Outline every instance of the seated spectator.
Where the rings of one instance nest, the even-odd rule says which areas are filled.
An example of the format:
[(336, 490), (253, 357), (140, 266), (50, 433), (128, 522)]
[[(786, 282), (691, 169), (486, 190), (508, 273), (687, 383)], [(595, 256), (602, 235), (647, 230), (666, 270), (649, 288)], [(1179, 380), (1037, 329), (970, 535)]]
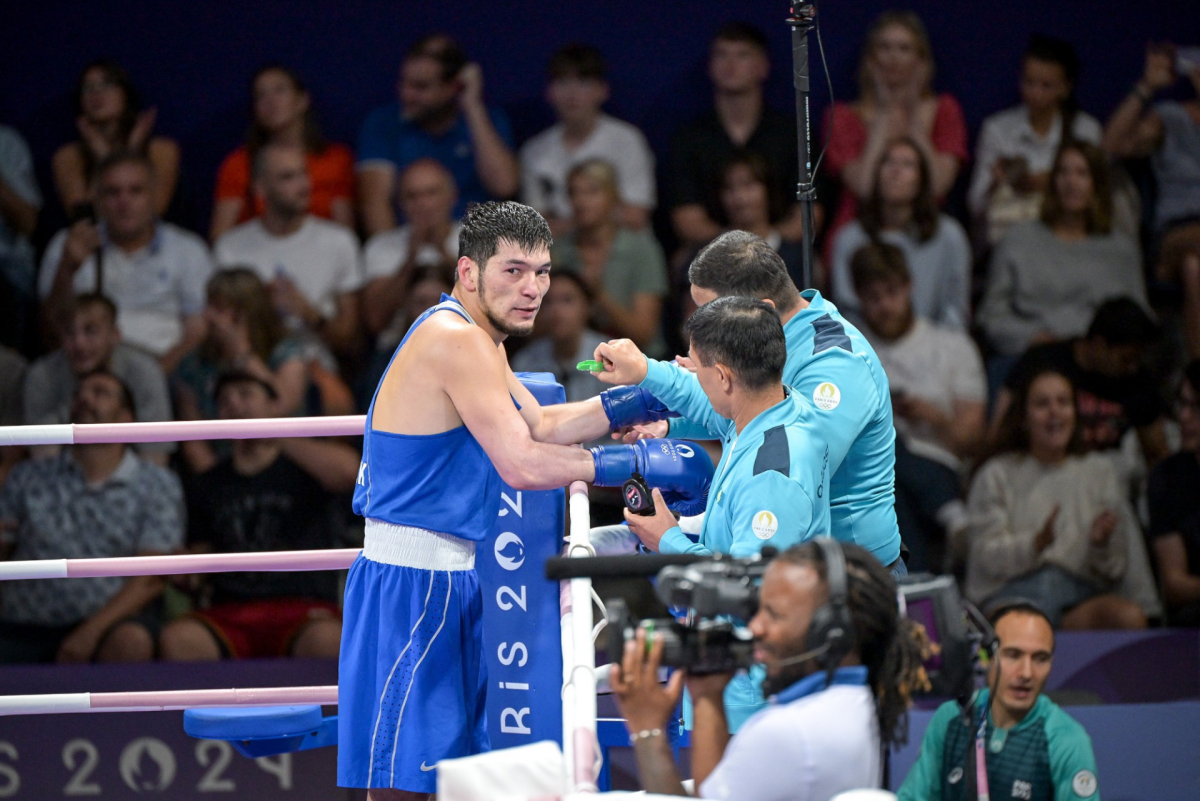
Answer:
[[(708, 58), (708, 74), (713, 86), (713, 109), (681, 128), (671, 140), (667, 187), (672, 224), (676, 235), (686, 246), (699, 247), (716, 238), (728, 225), (720, 199), (722, 170), (728, 158), (741, 148), (760, 154), (767, 163), (776, 194), (786, 199), (794, 196), (798, 171), (795, 114), (766, 107), (762, 90), (770, 68), (766, 34), (746, 22), (730, 22), (720, 28), (713, 38)], [(799, 242), (804, 232), (798, 205), (790, 204), (779, 226), (784, 238)]]
[(376, 337), (376, 349), (391, 354), (413, 320), (405, 312), (406, 291), (413, 281), (412, 269), (419, 267), (449, 267), (451, 274), (458, 258), (458, 241), (461, 225), (451, 216), (457, 199), (453, 177), (440, 163), (432, 159), (420, 159), (406, 168), (400, 176), (400, 200), (406, 223), (398, 228), (376, 234), (368, 240), (364, 250), (366, 288), (363, 294), (363, 315), (368, 333)]
[(1111, 450), (1119, 448), (1126, 433), (1134, 428), (1146, 461), (1152, 465), (1169, 453), (1164, 423), (1167, 410), (1153, 375), (1142, 365), (1146, 352), (1159, 338), (1157, 326), (1142, 307), (1128, 298), (1116, 298), (1101, 304), (1083, 337), (1032, 347), (1014, 365), (998, 395), (993, 413), (993, 428), (1004, 417), (1018, 388), (1036, 371), (1049, 367), (1068, 377), (1075, 389), (1077, 422), (1081, 442), (1086, 450)]
[(631, 228), (645, 228), (656, 203), (654, 156), (642, 132), (632, 125), (603, 113), (601, 108), (609, 98), (606, 64), (600, 52), (590, 45), (572, 44), (559, 49), (549, 61), (546, 95), (555, 112), (557, 123), (529, 140), (520, 150), (523, 201), (537, 210), (547, 219), (555, 236), (561, 235), (569, 227), (572, 214), (567, 188), (567, 174), (574, 165), (590, 159), (601, 159), (615, 166), (621, 191), (621, 201), (618, 211), (620, 222)]
[(1168, 624), (1174, 626), (1200, 627), (1200, 493), (1196, 492), (1200, 485), (1200, 361), (1193, 361), (1185, 368), (1176, 402), (1176, 409), (1181, 435), (1181, 451), (1163, 460), (1150, 473), (1148, 485), (1149, 529), (1162, 586)]
[(502, 111), (484, 105), (482, 72), (478, 64), (472, 63), (457, 43), (445, 35), (437, 34), (422, 38), (409, 48), (401, 68), (398, 89), (399, 101), (373, 110), (364, 121), (359, 140), (358, 182), (360, 213), (367, 236), (397, 227), (394, 202), (398, 174), (416, 159), (434, 158), (453, 174), (459, 193), (453, 216), (462, 217), (468, 203), (511, 197), (519, 191), (519, 165), (513, 151), (512, 127)]
[(146, 156), (125, 152), (110, 156), (96, 168), (96, 215), (101, 226), (84, 218), (53, 236), (43, 257), (39, 280), (43, 318), (52, 345), (77, 293), (98, 293), (109, 297), (117, 306), (119, 325), (124, 341), (156, 356), (164, 373), (170, 374), (184, 354), (190, 351), (204, 336), (204, 286), (213, 269), (208, 248), (200, 237), (157, 218), (152, 195), (157, 182), (155, 167)]
[[(201, 345), (182, 360), (173, 378), (177, 416), (185, 420), (216, 418), (217, 408), (216, 388), (219, 375), (225, 370), (238, 370), (258, 377), (273, 388), (271, 418), (292, 415), (305, 408), (309, 382), (302, 342), (287, 334), (266, 287), (254, 272), (246, 267), (220, 270), (208, 283), (206, 315), (208, 333)], [(194, 472), (203, 472), (215, 463), (217, 456), (207, 441), (182, 442), (182, 452)]]
[[(342, 526), (342, 495), (352, 491), (358, 470), (358, 452), (343, 443), (322, 439), (287, 438), (234, 440), (231, 455), (194, 480), (188, 491), (188, 550), (199, 552), (220, 553), (323, 549), (339, 546)], [(200, 584), (202, 602), (196, 611), (165, 626), (159, 641), (161, 657), (169, 661), (209, 661), (224, 658), (279, 657), (337, 658), (341, 632), (337, 575), (331, 571), (222, 573), (207, 574)], [(253, 372), (223, 372), (216, 390), (221, 419), (254, 419), (274, 416), (274, 386)]]
[(142, 109), (137, 92), (125, 70), (112, 61), (100, 60), (86, 66), (79, 79), (74, 98), (78, 140), (62, 146), (53, 155), (52, 168), (56, 188), (63, 208), (73, 222), (88, 215), (84, 205), (93, 201), (93, 189), (99, 166), (109, 157), (122, 153), (139, 154), (149, 159), (156, 177), (151, 196), (153, 213), (160, 216), (165, 214), (172, 201), (179, 173), (180, 154), (178, 145), (174, 140), (153, 134), (157, 112), (156, 108)]
[(840, 229), (834, 242), (831, 272), (833, 296), (841, 312), (853, 321), (859, 316), (860, 304), (850, 272), (850, 260), (856, 252), (871, 241), (881, 240), (901, 248), (912, 277), (912, 303), (916, 314), (949, 329), (964, 331), (969, 327), (971, 252), (967, 235), (960, 224), (950, 216), (940, 213), (933, 196), (932, 175), (921, 148), (910, 136), (900, 136), (884, 148), (875, 173), (872, 193), (859, 206), (858, 218)]
[[(22, 425), (23, 421), (23, 390), (27, 368), (26, 359), (16, 351), (0, 344), (0, 426)], [(0, 447), (0, 486), (2, 486), (11, 470), (25, 456), (25, 448), (18, 446)]]
[(963, 164), (969, 157), (966, 126), (960, 103), (950, 94), (934, 94), (931, 84), (934, 62), (928, 35), (920, 18), (912, 11), (888, 11), (878, 17), (868, 32), (859, 61), (859, 99), (853, 103), (834, 103), (826, 119), (826, 135), (829, 146), (825, 156), (826, 167), (842, 184), (839, 203), (826, 236), (831, 244), (837, 231), (856, 217), (858, 204), (869, 198), (874, 190), (878, 164), (888, 143), (899, 136), (908, 136), (919, 146), (930, 170), (932, 195), (939, 203), (953, 186)]
[(879, 358), (889, 381), (896, 432), (895, 506), (901, 535), (911, 554), (906, 561), (910, 570), (941, 572), (947, 544), (958, 538), (966, 527), (966, 513), (961, 498), (960, 477), (965, 461), (983, 441), (986, 417), (986, 380), (979, 351), (965, 332), (939, 327), (914, 309), (913, 286), (903, 252), (894, 245), (879, 243), (862, 247), (850, 261), (855, 290), (862, 303), (863, 332)]
[[(167, 554), (183, 544), (183, 495), (178, 478), (165, 468), (143, 461), (123, 444), (76, 445), (55, 459), (25, 461), (16, 466), (0, 491), (0, 550), (5, 558), (33, 560)], [(147, 661), (153, 658), (157, 616), (156, 603), (165, 585), (160, 577), (53, 579), (0, 583), (0, 662), (120, 662)], [(131, 393), (115, 375), (101, 369), (79, 380), (72, 411), (72, 423), (128, 423), (136, 417)]]
[(1133, 240), (1112, 230), (1112, 198), (1105, 155), (1096, 146), (1070, 141), (1060, 149), (1052, 170), (1049, 188), (1038, 220), (1013, 227), (994, 249), (989, 267), (986, 287), (976, 317), (988, 344), (1001, 356), (1015, 357), (1033, 345), (1066, 339), (1083, 334), (1097, 308), (1107, 299), (1125, 296), (1147, 305), (1139, 249)]
[(348, 353), (353, 347), (358, 334), (359, 297), (362, 281), (358, 242), (353, 232), (343, 226), (308, 214), (311, 192), (306, 152), (296, 145), (267, 144), (258, 151), (255, 166), (255, 192), (265, 205), (263, 215), (231, 229), (217, 241), (213, 252), (220, 266), (250, 266), (269, 287), (273, 300), (291, 331), (307, 334), (328, 346), (334, 353)]
[(615, 212), (620, 202), (616, 171), (607, 162), (591, 160), (572, 167), (568, 179), (568, 188), (573, 211), (574, 229), (557, 239), (551, 251), (553, 264), (558, 271), (577, 272), (592, 294), (592, 324), (610, 337), (631, 339), (642, 348), (655, 353), (662, 350), (660, 326), (663, 299), (668, 289), (665, 259), (660, 245), (649, 231), (629, 229), (618, 222)]
[(776, 194), (777, 184), (772, 180), (767, 162), (761, 155), (744, 149), (734, 154), (726, 164), (721, 175), (721, 205), (731, 229), (751, 232), (768, 242), (781, 256), (794, 283), (799, 287), (803, 286), (802, 267), (802, 249), (799, 243), (785, 239), (777, 225), (787, 204), (784, 199)]
[(590, 291), (578, 274), (564, 271), (556, 274), (543, 300), (537, 327), (538, 336), (523, 347), (510, 361), (513, 371), (552, 373), (557, 381), (565, 387), (567, 403), (585, 400), (598, 395), (606, 388), (593, 374), (577, 370), (576, 366), (580, 361), (593, 359), (596, 347), (607, 338), (588, 327), (589, 310), (591, 306)]
[(357, 408), (366, 410), (398, 345), (413, 323), (424, 311), (439, 303), (442, 295), (452, 293), (455, 281), (456, 262), (411, 267), (402, 273), (403, 279), (398, 291), (404, 300), (393, 317), (390, 325), (376, 340), (376, 348), (358, 382)]
[[(165, 377), (157, 361), (143, 351), (122, 342), (115, 305), (105, 295), (83, 294), (75, 299), (62, 339), (62, 347), (34, 361), (29, 367), (24, 384), (24, 424), (32, 425), (68, 423), (79, 379), (99, 369), (110, 371), (129, 389), (137, 412), (135, 419), (139, 422), (159, 422), (172, 420), (172, 407)], [(142, 458), (165, 466), (168, 455), (176, 449), (176, 443), (140, 443), (134, 448)], [(57, 446), (38, 446), (41, 456), (55, 455), (60, 450)]]
[[(1142, 76), (1108, 121), (1104, 133), (1104, 147), (1113, 155), (1126, 158), (1150, 157), (1157, 193), (1153, 218), (1156, 279), (1172, 288), (1182, 280), (1184, 290), (1186, 342), (1191, 358), (1200, 357), (1200, 258), (1195, 254), (1200, 254), (1200, 64), (1178, 60), (1173, 46), (1166, 43), (1148, 46)], [(1191, 84), (1192, 96), (1185, 101), (1169, 100), (1154, 102), (1154, 96), (1177, 82), (1182, 71)]]
[(1146, 626), (1146, 611), (1117, 592), (1131, 564), (1130, 550), (1143, 547), (1141, 535), (1125, 492), (1110, 461), (1097, 454), (1085, 455), (1076, 419), (1074, 389), (1068, 378), (1050, 369), (1034, 373), (1020, 387), (1001, 424), (993, 456), (981, 465), (972, 483), (968, 499), (967, 553), (965, 595), (977, 604), (994, 603), (1002, 599), (1028, 599), (1045, 611), (1053, 626), (1072, 629), (1139, 628)]
[(254, 192), (253, 166), (260, 150), (267, 144), (280, 144), (304, 148), (311, 184), (308, 212), (314, 216), (332, 220), (351, 229), (355, 228), (354, 201), (354, 155), (346, 145), (326, 141), (316, 121), (308, 91), (297, 72), (281, 65), (269, 65), (256, 72), (251, 84), (252, 120), (245, 143), (225, 158), (219, 168), (209, 240), (215, 242), (229, 229), (264, 213), (264, 200)]
[(0, 124), (0, 342), (15, 347), (25, 347), (35, 308), (37, 271), (34, 250), (31, 240), (36, 228), (42, 201), (29, 148), (23, 137), (13, 128)]
[(987, 245), (995, 245), (1012, 225), (1037, 219), (1049, 181), (1050, 169), (1061, 142), (1071, 140), (1099, 144), (1102, 132), (1098, 120), (1078, 108), (1074, 93), (1081, 63), (1073, 47), (1066, 41), (1034, 34), (1030, 39), (1022, 61), (1020, 79), (1021, 104), (992, 115), (984, 120), (980, 133), (967, 202)]

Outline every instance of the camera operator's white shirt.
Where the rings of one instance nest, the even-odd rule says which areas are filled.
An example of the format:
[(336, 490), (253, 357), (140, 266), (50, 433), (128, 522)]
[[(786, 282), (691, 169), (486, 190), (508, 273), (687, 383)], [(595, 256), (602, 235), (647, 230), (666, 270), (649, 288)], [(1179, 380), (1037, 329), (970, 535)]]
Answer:
[(836, 670), (833, 685), (825, 689), (825, 672), (814, 674), (789, 687), (773, 699), (771, 705), (752, 716), (730, 741), (720, 762), (701, 787), (699, 796), (709, 799), (753, 799), (757, 801), (823, 801), (848, 790), (880, 787), (882, 779), (881, 750), (874, 697), (866, 682), (866, 667), (849, 667)]

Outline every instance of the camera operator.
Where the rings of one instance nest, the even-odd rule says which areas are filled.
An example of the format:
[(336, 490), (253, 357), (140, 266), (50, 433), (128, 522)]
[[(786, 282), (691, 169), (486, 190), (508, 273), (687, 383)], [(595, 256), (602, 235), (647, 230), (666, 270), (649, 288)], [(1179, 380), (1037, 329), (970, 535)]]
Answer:
[(685, 682), (696, 703), (691, 765), (700, 797), (754, 801), (827, 799), (843, 791), (881, 786), (883, 749), (903, 739), (910, 696), (925, 681), (921, 665), (928, 648), (920, 628), (898, 614), (895, 579), (867, 550), (822, 537), (790, 548), (768, 564), (761, 586), (759, 608), (749, 625), (755, 639), (755, 658), (766, 666), (764, 690), (772, 696), (770, 705), (755, 715), (730, 739), (721, 698), (731, 673), (693, 676), (678, 670), (664, 688), (656, 679), (663, 648), (660, 634), (648, 645), (644, 629), (626, 644), (622, 664), (614, 667), (610, 681), (629, 728), (643, 786), (650, 793), (685, 795), (664, 731)]
[[(957, 701), (948, 701), (937, 710), (926, 731), (919, 757), (897, 794), (902, 801), (949, 801), (991, 797), (1065, 801), (1082, 801), (1099, 799), (1095, 758), (1088, 735), (1081, 725), (1041, 693), (1051, 670), (1055, 642), (1053, 629), (1045, 613), (1029, 601), (1007, 601), (989, 615), (998, 642), (989, 675), (990, 692), (985, 690), (973, 697), (968, 719)], [(977, 787), (976, 754), (984, 754), (987, 787)]]

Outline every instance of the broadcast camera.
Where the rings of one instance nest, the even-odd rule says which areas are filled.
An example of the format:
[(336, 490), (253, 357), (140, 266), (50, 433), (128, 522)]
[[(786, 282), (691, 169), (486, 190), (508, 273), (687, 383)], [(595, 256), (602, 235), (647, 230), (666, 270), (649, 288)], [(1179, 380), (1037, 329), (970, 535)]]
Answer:
[[(744, 559), (682, 555), (637, 555), (582, 558), (553, 558), (546, 563), (546, 574), (549, 579), (592, 578), (594, 588), (605, 604), (608, 633), (607, 651), (616, 661), (639, 627), (663, 637), (663, 665), (686, 668), (693, 676), (748, 668), (753, 662), (753, 638), (746, 626), (758, 609), (759, 588), (766, 567), (777, 552), (768, 546), (761, 555)], [(977, 655), (988, 636), (986, 622), (959, 594), (952, 577), (921, 574), (900, 580), (898, 598), (902, 613), (924, 626), (937, 651), (925, 665), (931, 686), (929, 695), (940, 697), (965, 697), (973, 691), (980, 668)]]

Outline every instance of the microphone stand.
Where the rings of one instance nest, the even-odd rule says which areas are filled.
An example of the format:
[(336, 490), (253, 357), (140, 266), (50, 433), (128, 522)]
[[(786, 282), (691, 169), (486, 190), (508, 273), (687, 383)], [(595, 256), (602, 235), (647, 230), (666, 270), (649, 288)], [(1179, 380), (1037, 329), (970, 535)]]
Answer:
[(801, 208), (803, 228), (801, 270), (802, 285), (798, 288), (802, 290), (812, 287), (813, 277), (814, 203), (816, 194), (813, 182), (811, 145), (810, 84), (808, 49), (808, 32), (815, 26), (816, 8), (814, 3), (803, 0), (796, 0), (790, 7), (791, 14), (787, 20), (792, 32), (793, 78), (797, 118), (799, 177), (796, 196)]

